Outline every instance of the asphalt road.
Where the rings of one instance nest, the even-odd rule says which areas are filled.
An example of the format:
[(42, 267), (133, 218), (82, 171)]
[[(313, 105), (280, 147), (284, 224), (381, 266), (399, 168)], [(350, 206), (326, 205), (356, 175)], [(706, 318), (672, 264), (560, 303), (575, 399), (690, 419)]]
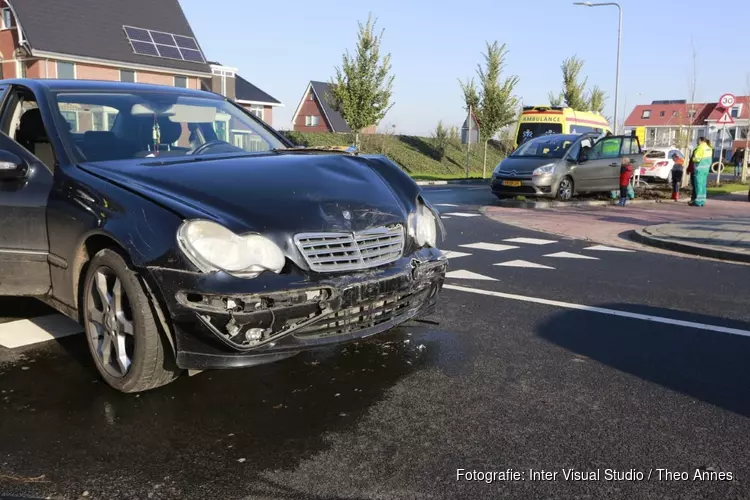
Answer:
[[(592, 248), (594, 244), (511, 228), (472, 214), (493, 199), (481, 185), (426, 188), (429, 198), (444, 212), (451, 271), (434, 324), (411, 323), (373, 341), (299, 356), (276, 364), (241, 370), (205, 372), (138, 396), (118, 394), (99, 382), (80, 335), (14, 350), (0, 349), (0, 494), (26, 498), (243, 498), (304, 499), (580, 498), (727, 499), (750, 498), (750, 313), (746, 305), (748, 267), (644, 252), (621, 252)], [(457, 470), (519, 473), (517, 480), (457, 480)], [(27, 301), (0, 301), (0, 316), (23, 316)], [(568, 470), (599, 472), (599, 477), (576, 481), (564, 477)], [(732, 480), (696, 480), (702, 474), (731, 473)], [(688, 480), (675, 480), (675, 472), (688, 474)]]

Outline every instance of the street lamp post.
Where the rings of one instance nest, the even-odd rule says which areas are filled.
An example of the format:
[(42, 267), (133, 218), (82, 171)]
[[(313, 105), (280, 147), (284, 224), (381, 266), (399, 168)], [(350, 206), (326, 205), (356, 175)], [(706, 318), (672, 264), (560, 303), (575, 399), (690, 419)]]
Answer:
[(620, 54), (622, 18), (622, 10), (619, 4), (615, 2), (611, 2), (593, 3), (588, 1), (586, 2), (574, 2), (575, 5), (591, 7), (610, 6), (616, 6), (618, 9), (618, 35), (617, 56), (616, 79), (614, 113), (614, 123), (615, 133), (617, 133), (619, 124), (618, 119), (618, 109), (619, 87)]

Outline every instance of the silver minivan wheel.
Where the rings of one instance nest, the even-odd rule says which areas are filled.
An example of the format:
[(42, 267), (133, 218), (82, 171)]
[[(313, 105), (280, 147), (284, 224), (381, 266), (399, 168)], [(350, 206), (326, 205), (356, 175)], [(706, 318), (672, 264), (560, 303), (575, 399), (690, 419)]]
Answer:
[(557, 198), (560, 200), (570, 200), (573, 195), (573, 182), (570, 177), (566, 176), (560, 182), (557, 192)]

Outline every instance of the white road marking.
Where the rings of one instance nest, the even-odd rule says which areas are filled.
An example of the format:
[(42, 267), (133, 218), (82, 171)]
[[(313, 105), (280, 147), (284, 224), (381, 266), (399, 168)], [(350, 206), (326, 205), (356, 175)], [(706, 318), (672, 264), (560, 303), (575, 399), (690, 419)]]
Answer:
[(537, 245), (543, 245), (550, 244), (558, 242), (554, 240), (550, 240), (534, 238), (518, 237), (520, 238), (514, 238), (502, 240), (508, 242), (517, 243)]
[(441, 216), (441, 219), (449, 219), (452, 217)]
[(550, 269), (556, 269), (552, 267), (523, 260), (513, 260), (505, 262), (494, 264), (496, 266), (514, 267), (525, 268)]
[(452, 251), (442, 251), (442, 254), (449, 259), (453, 258), (457, 258), (472, 255), (469, 253), (460, 252)]
[(446, 203), (440, 203), (442, 204), (437, 204), (434, 206), (443, 207), (459, 207), (459, 205)]
[(750, 337), (750, 331), (746, 330), (675, 319), (598, 307), (539, 298), (472, 288), (448, 284), (444, 284), (443, 288), (518, 301), (534, 303), (569, 309), (584, 311), (640, 320), (717, 332)]
[(616, 247), (612, 247), (603, 245), (597, 245), (589, 247), (588, 247), (583, 250), (587, 250), (606, 251), (621, 252), (636, 252), (633, 250), (625, 249)]
[(498, 281), (497, 279), (486, 276), (476, 273), (470, 271), (462, 270), (449, 271), (451, 272), (446, 273), (446, 277), (449, 278), (463, 279), (480, 280)]
[(520, 248), (517, 246), (506, 245), (480, 242), (476, 243), (460, 245), (458, 246), (462, 247), (493, 251), (502, 251)]
[(576, 254), (568, 252), (558, 252), (556, 253), (544, 255), (546, 257), (561, 258), (580, 259), (599, 260), (598, 258), (585, 255)]
[(474, 213), (473, 213), (472, 213), (450, 212), (452, 213), (446, 213), (445, 215), (451, 216), (464, 217), (473, 217), (480, 216), (480, 214)]
[(83, 332), (83, 326), (61, 314), (52, 314), (28, 319), (18, 320), (0, 324), (0, 346), (12, 349), (56, 339)]

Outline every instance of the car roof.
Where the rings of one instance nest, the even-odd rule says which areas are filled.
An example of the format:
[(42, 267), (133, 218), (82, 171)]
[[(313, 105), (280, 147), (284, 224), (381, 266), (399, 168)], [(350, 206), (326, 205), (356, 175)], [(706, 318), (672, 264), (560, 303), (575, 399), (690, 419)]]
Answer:
[(10, 85), (24, 85), (33, 91), (46, 90), (54, 92), (68, 91), (115, 92), (152, 92), (156, 91), (196, 97), (224, 99), (221, 95), (213, 92), (162, 85), (94, 80), (37, 79), (29, 78), (0, 80), (0, 83)]

